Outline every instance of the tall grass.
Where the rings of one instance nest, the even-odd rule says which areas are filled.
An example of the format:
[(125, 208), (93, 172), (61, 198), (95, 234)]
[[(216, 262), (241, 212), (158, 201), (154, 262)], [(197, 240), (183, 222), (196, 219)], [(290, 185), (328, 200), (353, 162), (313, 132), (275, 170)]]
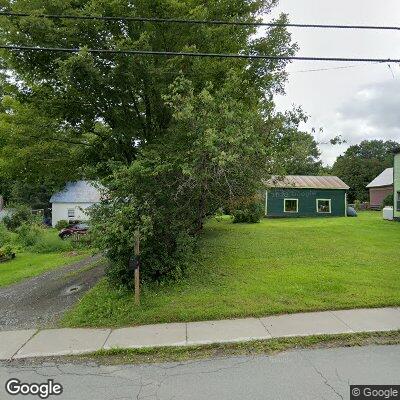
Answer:
[(69, 251), (73, 249), (73, 243), (67, 240), (65, 241), (59, 238), (56, 231), (51, 229), (46, 229), (38, 225), (34, 225), (23, 224), (17, 231), (17, 244), (35, 253), (49, 253)]

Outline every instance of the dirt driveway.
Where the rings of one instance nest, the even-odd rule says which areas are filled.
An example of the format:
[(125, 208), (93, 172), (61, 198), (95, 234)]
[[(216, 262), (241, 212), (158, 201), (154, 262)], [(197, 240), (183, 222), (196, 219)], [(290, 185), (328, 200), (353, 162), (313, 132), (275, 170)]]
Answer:
[(104, 274), (104, 263), (99, 255), (85, 259), (77, 263), (56, 269), (39, 276), (28, 279), (11, 286), (0, 288), (0, 331), (32, 328), (53, 327), (64, 313), (76, 303), (89, 289), (93, 287)]

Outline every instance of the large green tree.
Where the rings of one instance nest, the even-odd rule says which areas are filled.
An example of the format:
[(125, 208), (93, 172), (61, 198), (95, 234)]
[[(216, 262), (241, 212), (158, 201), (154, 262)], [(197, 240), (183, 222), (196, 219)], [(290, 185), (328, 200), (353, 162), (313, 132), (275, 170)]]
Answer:
[(332, 173), (338, 176), (350, 186), (349, 195), (349, 200), (352, 201), (358, 200), (363, 201), (368, 201), (368, 191), (366, 187), (371, 181), (386, 169), (393, 166), (393, 151), (399, 147), (399, 143), (393, 141), (371, 140), (364, 140), (360, 144), (350, 146), (343, 155), (338, 157), (332, 168)]
[(301, 108), (294, 109), (283, 113), (273, 114), (269, 120), (270, 121), (269, 140), (268, 169), (271, 174), (288, 175), (317, 175), (321, 173), (323, 169), (320, 157), (321, 155), (318, 144), (312, 134), (305, 132), (300, 129), (300, 125), (308, 120), (308, 118)]
[[(208, 81), (218, 87), (228, 78), (230, 70), (240, 71), (242, 79), (246, 79), (259, 96), (281, 90), (285, 77), (283, 61), (262, 61), (250, 63), (246, 60), (175, 58), (97, 54), (91, 54), (83, 48), (156, 50), (225, 53), (250, 52), (287, 55), (293, 53), (294, 47), (289, 44), (290, 37), (284, 28), (270, 29), (263, 38), (251, 39), (254, 28), (230, 26), (213, 26), (106, 21), (47, 19), (32, 16), (24, 18), (2, 18), (0, 27), (1, 41), (10, 44), (75, 48), (84, 49), (78, 54), (3, 51), (1, 55), (6, 68), (10, 71), (8, 93), (14, 100), (7, 100), (8, 109), (18, 127), (13, 139), (25, 140), (19, 147), (33, 147), (33, 143), (46, 148), (63, 145), (84, 147), (85, 161), (95, 164), (111, 160), (127, 164), (134, 160), (143, 145), (159, 141), (168, 132), (171, 122), (171, 112), (165, 105), (162, 96), (168, 92), (168, 87), (182, 73), (192, 81), (196, 90), (202, 90)], [(108, 1), (98, 0), (36, 1), (24, 0), (2, 1), (3, 9), (34, 13), (83, 15), (134, 16), (170, 18), (218, 19), (254, 21), (261, 12), (269, 12), (276, 0), (246, 0), (207, 2), (202, 0), (180, 1), (165, 0), (153, 1), (128, 0)], [(24, 123), (23, 118), (30, 119), (36, 126)], [(283, 23), (287, 20), (283, 17), (279, 20)]]
[(41, 18), (38, 14), (95, 15), (254, 21), (275, 6), (277, 0), (223, 0), (210, 2), (203, 0), (114, 0), (0, 0), (3, 9), (34, 14), (23, 18), (2, 18), (0, 24), (1, 41), (8, 44), (53, 47), (80, 48), (80, 53), (1, 51), (1, 57), (6, 73), (2, 84), (4, 109), (0, 117), (0, 158), (3, 174), (53, 185), (71, 178), (80, 176), (101, 178), (108, 188), (108, 203), (101, 206), (93, 216), (96, 235), (118, 268), (118, 276), (123, 275), (133, 250), (133, 236), (138, 230), (142, 236), (144, 269), (153, 280), (176, 268), (191, 238), (201, 230), (204, 220), (231, 199), (252, 194), (269, 166), (267, 158), (278, 151), (279, 129), (286, 129), (274, 111), (273, 95), (283, 93), (286, 77), (284, 60), (263, 60), (119, 55), (93, 52), (89, 49), (128, 49), (185, 52), (269, 54), (287, 56), (297, 51), (285, 26), (288, 18), (283, 14), (278, 20), (282, 25), (264, 31), (262, 35), (255, 35), (255, 27), (218, 25), (160, 24), (150, 22), (85, 20)]

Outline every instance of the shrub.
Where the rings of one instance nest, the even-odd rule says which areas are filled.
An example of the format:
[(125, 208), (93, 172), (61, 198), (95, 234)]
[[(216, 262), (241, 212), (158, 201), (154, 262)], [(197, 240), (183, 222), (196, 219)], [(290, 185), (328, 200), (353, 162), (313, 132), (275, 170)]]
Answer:
[(68, 227), (70, 225), (68, 221), (66, 220), (60, 220), (60, 222), (59, 220), (55, 226), (55, 229), (60, 230), (61, 230)]
[(30, 224), (24, 223), (17, 229), (18, 241), (22, 246), (27, 248), (32, 247), (42, 239), (44, 230), (39, 226), (35, 224)]
[(389, 195), (384, 199), (383, 203), (383, 207), (390, 206), (394, 207), (394, 196), (395, 195), (391, 194)]
[(0, 223), (0, 247), (4, 246), (5, 245), (11, 241), (11, 233), (7, 230), (6, 226), (2, 223)]
[(233, 217), (233, 223), (258, 223), (262, 217), (264, 213), (264, 208), (262, 203), (260, 197), (256, 196), (254, 197), (242, 200), (241, 204), (235, 207), (232, 215)]
[(356, 211), (360, 211), (361, 209), (361, 201), (359, 200), (355, 200), (354, 205), (354, 207)]
[(21, 225), (26, 224), (31, 224), (35, 221), (35, 217), (32, 213), (30, 208), (25, 205), (16, 205), (11, 207), (12, 211), (11, 215), (7, 215), (3, 220), (4, 223), (8, 229), (14, 231), (18, 229)]
[(64, 241), (71, 242), (74, 249), (83, 249), (91, 247), (92, 245), (93, 240), (92, 235), (90, 229), (86, 234), (78, 235), (75, 239), (75, 237), (70, 238), (67, 240), (64, 239)]
[[(190, 235), (181, 234), (174, 243), (169, 243), (173, 248), (168, 248), (168, 244), (154, 237), (148, 239), (143, 243), (143, 250), (141, 254), (141, 263), (140, 267), (142, 280), (148, 282), (154, 282), (161, 283), (171, 281), (177, 281), (183, 277), (193, 258), (196, 242), (195, 238), (188, 236)], [(134, 272), (133, 267), (129, 265), (128, 258), (121, 257), (115, 258), (109, 253), (107, 255), (109, 259), (114, 261), (108, 263), (106, 270), (106, 277), (111, 284), (117, 287), (133, 288), (133, 282)]]
[(70, 241), (64, 241), (60, 239), (54, 230), (48, 230), (36, 224), (22, 224), (17, 231), (19, 244), (35, 253), (48, 253), (69, 251), (73, 249), (73, 243)]
[(68, 240), (64, 241), (60, 239), (57, 235), (54, 235), (52, 231), (51, 234), (42, 234), (39, 240), (30, 248), (32, 252), (39, 253), (48, 253), (63, 252), (73, 250), (73, 243)]
[(94, 246), (106, 252), (109, 263), (106, 269), (106, 274), (110, 283), (118, 287), (132, 287), (134, 272), (129, 265), (129, 261), (134, 254), (135, 235), (140, 234), (141, 260), (141, 280), (148, 283), (153, 282), (161, 283), (167, 281), (179, 279), (183, 275), (189, 264), (195, 248), (196, 239), (183, 230), (180, 225), (176, 225), (172, 220), (165, 220), (162, 215), (150, 214), (146, 204), (137, 204), (133, 201), (127, 202), (119, 200), (111, 203), (103, 203), (91, 209), (91, 235)]
[(15, 257), (15, 253), (13, 248), (9, 245), (3, 246), (5, 247), (0, 248), (0, 259), (11, 259)]

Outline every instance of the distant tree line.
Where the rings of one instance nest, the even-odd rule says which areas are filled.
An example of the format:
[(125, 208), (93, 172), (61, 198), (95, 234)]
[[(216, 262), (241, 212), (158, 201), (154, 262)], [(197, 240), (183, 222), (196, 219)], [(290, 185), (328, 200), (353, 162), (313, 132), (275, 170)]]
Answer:
[(357, 200), (362, 202), (369, 201), (369, 193), (366, 186), (387, 168), (393, 167), (393, 151), (400, 147), (400, 143), (394, 141), (372, 140), (364, 140), (360, 144), (350, 146), (343, 155), (338, 157), (332, 168), (332, 174), (338, 176), (350, 186), (349, 195), (349, 199), (352, 203)]

